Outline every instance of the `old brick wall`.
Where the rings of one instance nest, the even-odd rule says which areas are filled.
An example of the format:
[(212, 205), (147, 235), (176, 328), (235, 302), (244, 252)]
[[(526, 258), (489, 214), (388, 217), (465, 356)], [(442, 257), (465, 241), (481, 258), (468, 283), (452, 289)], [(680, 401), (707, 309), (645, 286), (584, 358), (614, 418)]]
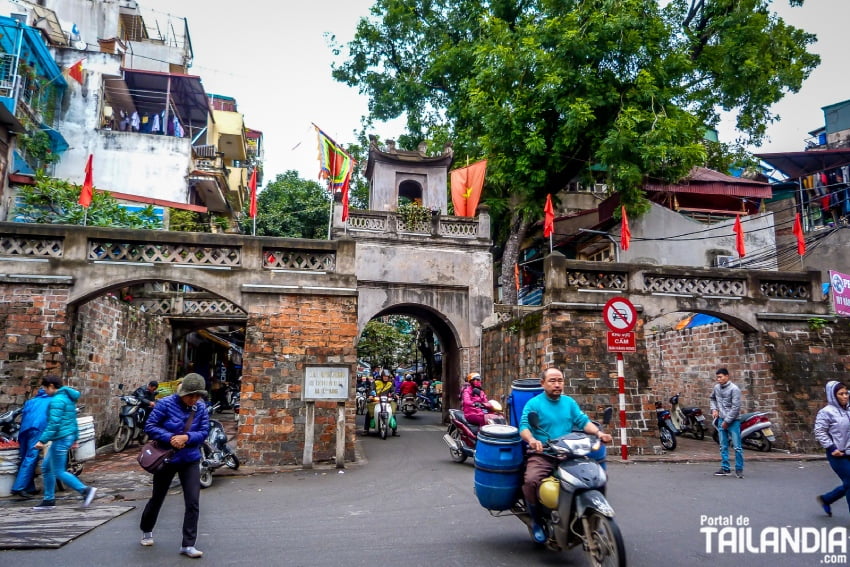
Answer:
[[(238, 443), (239, 454), (249, 463), (276, 466), (303, 463), (306, 404), (301, 398), (305, 364), (349, 364), (351, 369), (349, 391), (353, 393), (356, 370), (357, 301), (355, 296), (285, 295), (268, 295), (259, 299), (248, 307)], [(330, 461), (336, 455), (336, 402), (316, 402), (313, 462)], [(356, 425), (353, 396), (345, 405), (346, 436), (345, 459), (353, 461)]]
[(122, 404), (117, 396), (121, 393), (117, 385), (124, 384), (123, 393), (129, 393), (151, 380), (167, 380), (168, 351), (171, 338), (171, 327), (166, 319), (145, 313), (109, 294), (93, 299), (77, 307), (68, 357), (68, 384), (82, 392), (79, 404), (86, 406), (82, 413), (94, 416), (95, 429), (99, 445), (110, 443), (117, 428), (119, 409)]
[(22, 405), (46, 374), (61, 374), (68, 328), (67, 313), (68, 288), (62, 285), (11, 283), (0, 283), (0, 328), (3, 332), (0, 342), (0, 409), (10, 405)]

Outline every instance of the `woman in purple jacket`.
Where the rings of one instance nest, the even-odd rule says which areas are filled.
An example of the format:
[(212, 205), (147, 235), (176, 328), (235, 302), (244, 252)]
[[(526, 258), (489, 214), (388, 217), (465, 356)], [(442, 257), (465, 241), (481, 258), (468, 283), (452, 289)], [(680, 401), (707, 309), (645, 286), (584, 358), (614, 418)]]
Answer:
[[(207, 409), (202, 399), (206, 394), (204, 377), (191, 372), (182, 379), (176, 393), (161, 400), (155, 405), (145, 425), (145, 430), (149, 437), (163, 445), (169, 445), (177, 450), (162, 469), (153, 475), (153, 486), (152, 495), (143, 512), (140, 523), (143, 534), (140, 545), (149, 546), (154, 544), (152, 533), (161, 507), (175, 474), (179, 476), (183, 494), (185, 508), (180, 553), (193, 558), (200, 558), (204, 553), (195, 548), (199, 511), (201, 447), (209, 431), (209, 419)], [(191, 426), (185, 429), (192, 414)]]

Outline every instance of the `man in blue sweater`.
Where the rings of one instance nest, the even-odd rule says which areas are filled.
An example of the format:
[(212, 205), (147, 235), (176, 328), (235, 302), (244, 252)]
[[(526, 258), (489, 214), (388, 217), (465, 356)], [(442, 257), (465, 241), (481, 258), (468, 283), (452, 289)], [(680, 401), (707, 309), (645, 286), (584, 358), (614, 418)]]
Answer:
[[(539, 543), (544, 543), (546, 539), (545, 533), (540, 525), (537, 509), (537, 495), (541, 481), (550, 475), (557, 464), (555, 460), (541, 453), (546, 442), (578, 430), (597, 436), (605, 443), (612, 442), (611, 434), (604, 433), (583, 413), (573, 398), (563, 394), (564, 380), (563, 373), (555, 367), (542, 371), (541, 384), (544, 391), (527, 402), (524, 408), (520, 422), (520, 436), (528, 443), (530, 450), (536, 453), (528, 457), (524, 479), (523, 494), (530, 514), (534, 522), (532, 529), (534, 539)], [(529, 412), (536, 412), (540, 422), (536, 427), (532, 427), (528, 420)]]

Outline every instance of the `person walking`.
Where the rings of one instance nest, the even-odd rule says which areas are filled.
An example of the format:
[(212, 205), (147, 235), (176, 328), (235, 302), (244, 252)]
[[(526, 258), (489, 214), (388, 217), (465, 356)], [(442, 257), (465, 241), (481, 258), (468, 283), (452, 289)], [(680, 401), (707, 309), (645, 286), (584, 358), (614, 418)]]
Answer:
[(42, 452), (36, 446), (47, 424), (48, 407), (51, 399), (43, 387), (38, 390), (36, 396), (26, 401), (22, 409), (21, 418), (21, 425), (18, 437), (20, 458), (20, 463), (16, 478), (11, 490), (11, 494), (28, 499), (37, 493), (34, 480), (37, 464)]
[(719, 368), (716, 372), (716, 381), (710, 399), (710, 406), (715, 426), (718, 430), (721, 462), (720, 469), (713, 474), (717, 476), (729, 476), (731, 472), (728, 454), (730, 439), (735, 452), (735, 474), (737, 478), (743, 479), (744, 463), (739, 415), (741, 410), (741, 392), (737, 385), (731, 382), (727, 368)]
[(47, 423), (35, 446), (39, 450), (44, 448), (50, 441), (42, 466), (44, 493), (42, 502), (32, 509), (37, 510), (49, 510), (55, 508), (55, 491), (57, 477), (66, 486), (80, 493), (83, 499), (82, 507), (89, 507), (98, 489), (84, 484), (75, 476), (66, 470), (68, 452), (78, 436), (76, 401), (81, 397), (79, 391), (64, 385), (61, 378), (56, 376), (47, 376), (42, 381), (42, 387), (50, 398), (47, 416)]
[(818, 411), (815, 421), (814, 434), (817, 441), (825, 450), (827, 459), (832, 469), (843, 483), (827, 493), (817, 496), (816, 499), (827, 516), (832, 516), (831, 505), (843, 497), (847, 500), (850, 509), (850, 459), (846, 453), (850, 442), (850, 409), (847, 404), (850, 399), (847, 388), (843, 383), (836, 381), (829, 381), (825, 386), (827, 405)]
[[(546, 542), (546, 534), (541, 526), (537, 506), (537, 494), (541, 482), (552, 473), (557, 463), (554, 459), (542, 453), (545, 443), (574, 431), (583, 431), (588, 434), (597, 436), (604, 444), (612, 442), (612, 436), (601, 431), (580, 408), (574, 399), (563, 393), (564, 375), (559, 369), (552, 367), (543, 371), (541, 378), (542, 393), (531, 398), (524, 407), (519, 426), (520, 436), (529, 446), (531, 453), (528, 458), (523, 482), (522, 491), (532, 522), (532, 536), (537, 543)], [(532, 425), (529, 421), (530, 412), (537, 412), (538, 424)]]
[(140, 528), (142, 532), (141, 546), (150, 546), (154, 545), (153, 532), (161, 508), (175, 474), (179, 477), (184, 499), (184, 513), (180, 554), (199, 559), (204, 553), (195, 547), (199, 512), (201, 447), (206, 439), (210, 427), (207, 408), (202, 398), (207, 395), (204, 377), (196, 373), (189, 373), (181, 380), (176, 393), (157, 401), (146, 423), (145, 431), (150, 438), (164, 445), (169, 445), (177, 450), (160, 471), (154, 472), (152, 494), (142, 514)]

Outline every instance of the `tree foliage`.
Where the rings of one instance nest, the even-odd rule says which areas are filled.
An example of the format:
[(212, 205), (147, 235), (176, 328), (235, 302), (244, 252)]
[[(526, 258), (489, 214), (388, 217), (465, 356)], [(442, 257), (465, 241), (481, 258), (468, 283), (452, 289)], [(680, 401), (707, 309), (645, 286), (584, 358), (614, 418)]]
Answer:
[[(488, 175), (483, 198), (507, 234), (502, 275), (509, 280), (519, 241), (533, 221), (541, 219), (546, 193), (558, 193), (570, 180), (595, 177), (591, 166), (602, 165), (608, 186), (616, 188), (631, 214), (639, 215), (649, 206), (640, 188), (647, 179), (676, 182), (707, 158), (702, 140), (705, 128), (717, 125), (722, 111), (731, 112), (741, 133), (740, 143), (760, 143), (767, 125), (776, 119), (770, 107), (788, 92), (796, 92), (820, 60), (806, 50), (816, 38), (787, 24), (770, 9), (771, 0), (672, 0), (662, 5), (656, 0), (376, 0), (369, 18), (362, 19), (342, 61), (333, 71), (335, 79), (356, 87), (370, 98), (370, 119), (387, 120), (405, 115), (408, 148), (422, 140), (446, 137), (454, 142), (455, 153), (488, 159)], [(513, 286), (503, 286), (510, 303)]]
[[(300, 178), (296, 170), (291, 170), (279, 175), (258, 194), (257, 203), (256, 234), (260, 236), (272, 236), (298, 238), (327, 239), (330, 199), (327, 190), (318, 183)], [(253, 220), (246, 214), (241, 222), (243, 232), (251, 233)]]
[(81, 187), (64, 180), (52, 178), (39, 171), (35, 177), (35, 184), (19, 186), (18, 197), (20, 203), (15, 209), (12, 216), (24, 222), (48, 224), (73, 224), (82, 225), (85, 217), (86, 224), (92, 226), (117, 227), (141, 229), (161, 229), (161, 223), (152, 206), (148, 206), (138, 213), (127, 210), (109, 193), (104, 191), (93, 191), (92, 201), (87, 211), (78, 203)]
[(400, 318), (394, 317), (387, 321), (375, 319), (368, 322), (357, 345), (358, 358), (369, 361), (373, 365), (379, 365), (385, 368), (394, 369), (403, 364), (407, 364), (415, 358), (415, 346), (412, 342), (412, 336), (409, 327), (399, 323)]

